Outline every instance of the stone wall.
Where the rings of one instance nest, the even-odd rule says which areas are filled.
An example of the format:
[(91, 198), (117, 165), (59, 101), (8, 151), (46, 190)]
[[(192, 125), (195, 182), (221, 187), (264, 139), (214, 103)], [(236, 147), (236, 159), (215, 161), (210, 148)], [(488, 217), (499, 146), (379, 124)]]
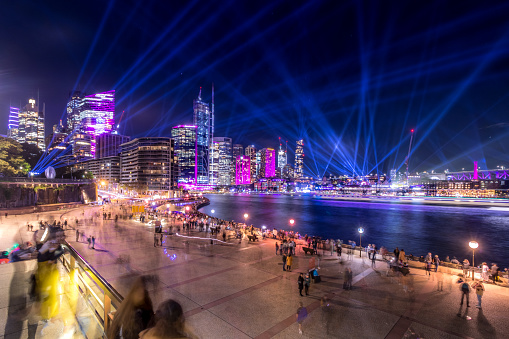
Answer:
[(0, 208), (12, 208), (28, 206), (54, 204), (76, 202), (95, 201), (97, 197), (95, 184), (83, 184), (79, 185), (69, 184), (54, 185), (48, 184), (31, 185), (15, 184), (0, 184)]

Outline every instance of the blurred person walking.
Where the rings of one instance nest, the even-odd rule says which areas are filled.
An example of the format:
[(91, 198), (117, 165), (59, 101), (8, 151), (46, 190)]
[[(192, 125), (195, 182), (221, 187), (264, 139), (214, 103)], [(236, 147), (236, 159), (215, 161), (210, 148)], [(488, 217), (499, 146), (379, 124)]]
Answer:
[(299, 307), (297, 310), (296, 315), (297, 321), (299, 325), (299, 334), (303, 335), (302, 325), (303, 321), (307, 318), (308, 313), (306, 308), (304, 307), (302, 302), (299, 302)]
[(300, 296), (303, 296), (302, 292), (304, 288), (304, 280), (303, 273), (300, 273), (298, 279), (298, 287)]
[(476, 306), (478, 309), (482, 309), (482, 297), (485, 290), (483, 283), (481, 281), (475, 282), (474, 282), (471, 287), (475, 289), (478, 301), (478, 305)]

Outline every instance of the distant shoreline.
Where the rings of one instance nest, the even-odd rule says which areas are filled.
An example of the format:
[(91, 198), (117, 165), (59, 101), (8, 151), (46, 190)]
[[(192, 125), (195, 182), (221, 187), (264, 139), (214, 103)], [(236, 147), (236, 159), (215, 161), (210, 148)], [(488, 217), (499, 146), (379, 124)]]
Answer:
[(489, 209), (494, 207), (498, 210), (505, 210), (509, 211), (509, 199), (488, 199), (484, 200), (480, 198), (452, 198), (446, 197), (442, 198), (432, 197), (381, 197), (377, 196), (361, 197), (335, 196), (321, 195), (316, 194), (312, 196), (317, 199), (357, 202), (378, 203), (395, 204), (418, 205), (431, 205), (440, 206), (463, 207), (468, 207), (485, 208)]

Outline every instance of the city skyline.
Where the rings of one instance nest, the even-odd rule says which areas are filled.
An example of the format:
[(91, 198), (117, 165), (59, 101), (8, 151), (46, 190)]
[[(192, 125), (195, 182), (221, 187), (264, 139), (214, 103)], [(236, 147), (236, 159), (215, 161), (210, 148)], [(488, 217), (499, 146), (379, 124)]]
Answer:
[[(93, 93), (115, 90), (117, 95), (116, 121), (124, 113), (120, 133), (134, 138), (145, 136), (171, 136), (171, 126), (193, 123), (189, 107), (200, 86), (206, 89), (202, 101), (211, 103), (210, 83), (215, 82), (215, 135), (233, 138), (233, 143), (277, 148), (277, 137), (291, 141), (288, 150), (290, 164), (295, 152), (294, 140), (306, 140), (305, 173), (318, 177), (329, 174), (387, 172), (393, 168), (403, 170), (411, 127), (416, 131), (409, 171), (437, 170), (469, 168), (475, 159), (483, 169), (504, 165), (508, 139), (506, 111), (508, 95), (507, 66), (503, 61), (509, 52), (508, 25), (504, 20), (509, 6), (503, 3), (486, 8), (474, 2), (465, 2), (461, 8), (440, 3), (361, 8), (354, 2), (334, 5), (324, 2), (291, 5), (280, 2), (248, 6), (235, 4), (231, 9), (220, 9), (212, 6), (144, 4), (122, 7), (111, 2), (80, 9), (69, 4), (6, 5), (4, 25), (10, 28), (0, 35), (0, 40), (7, 48), (0, 57), (0, 124), (7, 126), (10, 107), (40, 93), (40, 103), (46, 103), (46, 132), (63, 117), (68, 93), (75, 89)], [(13, 21), (22, 10), (38, 13), (30, 24), (16, 26)], [(135, 19), (147, 28), (145, 34), (133, 30)], [(31, 54), (20, 53), (28, 44), (35, 44)], [(232, 18), (231, 24), (220, 18)], [(73, 23), (66, 19), (72, 13)]]

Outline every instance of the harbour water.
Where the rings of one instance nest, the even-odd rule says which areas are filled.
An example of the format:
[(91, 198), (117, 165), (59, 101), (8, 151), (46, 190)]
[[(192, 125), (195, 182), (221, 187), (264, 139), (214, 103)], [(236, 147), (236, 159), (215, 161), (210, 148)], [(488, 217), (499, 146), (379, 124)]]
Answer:
[[(391, 251), (397, 246), (408, 254), (419, 256), (431, 252), (439, 255), (442, 261), (448, 255), (462, 261), (465, 257), (472, 261), (472, 252), (468, 245), (469, 241), (475, 240), (480, 244), (475, 254), (475, 264), (485, 261), (489, 264), (495, 262), (502, 268), (509, 267), (509, 259), (505, 255), (509, 246), (509, 209), (448, 206), (439, 206), (427, 205), (416, 202), (411, 204), (338, 201), (315, 198), (310, 195), (291, 196), (285, 195), (229, 194), (225, 195), (207, 195), (211, 204), (199, 210), (222, 219), (244, 222), (244, 213), (248, 214), (247, 223), (259, 227), (293, 230), (303, 235), (307, 234), (336, 239), (359, 241), (358, 227), (365, 228), (361, 244), (375, 243), (377, 247), (384, 246)], [(294, 226), (290, 225), (289, 219), (295, 220)]]

